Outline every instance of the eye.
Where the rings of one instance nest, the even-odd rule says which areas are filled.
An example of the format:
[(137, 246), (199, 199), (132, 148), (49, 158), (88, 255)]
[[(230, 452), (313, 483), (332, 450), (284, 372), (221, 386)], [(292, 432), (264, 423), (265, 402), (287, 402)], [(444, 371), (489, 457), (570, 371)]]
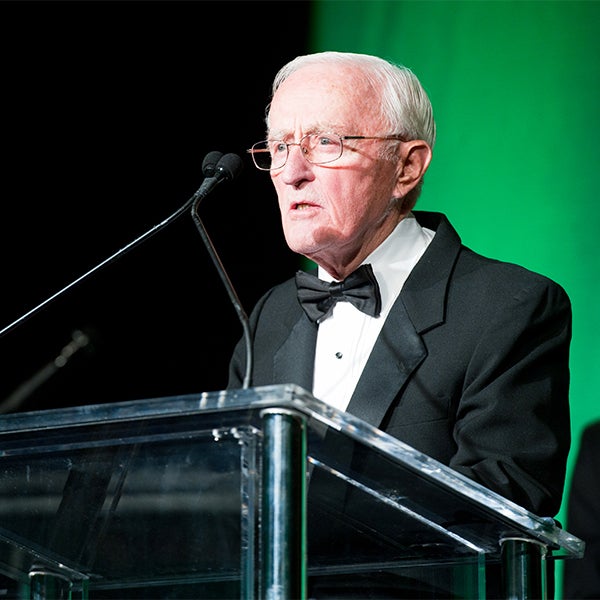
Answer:
[(273, 141), (270, 145), (270, 150), (272, 154), (285, 153), (287, 150), (287, 145), (285, 142), (281, 141)]
[(317, 144), (317, 145), (322, 146), (326, 146), (336, 144), (336, 140), (329, 135), (320, 134), (316, 136), (315, 136)]

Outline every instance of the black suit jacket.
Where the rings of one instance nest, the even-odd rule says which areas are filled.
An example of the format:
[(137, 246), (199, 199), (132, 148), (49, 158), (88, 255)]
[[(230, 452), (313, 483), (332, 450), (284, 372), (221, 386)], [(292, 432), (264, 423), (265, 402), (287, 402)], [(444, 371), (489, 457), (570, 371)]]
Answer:
[[(565, 291), (550, 279), (515, 265), (486, 258), (463, 246), (456, 231), (441, 213), (414, 211), (420, 225), (436, 231), (435, 237), (409, 276), (384, 325), (349, 404), (347, 411), (541, 516), (554, 516), (560, 507), (570, 440), (569, 402), (569, 349), (571, 334), (571, 306)], [(311, 392), (317, 328), (306, 316), (298, 302), (293, 278), (269, 290), (258, 302), (250, 316), (254, 355), (251, 386), (294, 383)], [(229, 389), (241, 388), (245, 367), (245, 348), (241, 339), (230, 363)]]

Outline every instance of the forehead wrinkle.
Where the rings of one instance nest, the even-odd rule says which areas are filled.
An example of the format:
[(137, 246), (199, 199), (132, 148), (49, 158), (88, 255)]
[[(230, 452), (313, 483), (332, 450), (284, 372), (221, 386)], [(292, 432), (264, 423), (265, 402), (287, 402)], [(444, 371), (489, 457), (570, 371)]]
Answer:
[[(340, 135), (351, 135), (345, 131), (345, 126), (337, 124), (316, 124), (308, 127), (299, 127), (298, 138), (294, 141), (297, 141), (307, 135), (319, 133), (334, 133)], [(289, 130), (282, 128), (269, 130), (268, 135), (268, 139), (273, 140), (289, 141), (290, 139), (294, 140), (294, 131)]]
[[(368, 135), (381, 129), (381, 114), (377, 107), (373, 106), (372, 100), (374, 89), (373, 83), (359, 70), (344, 67), (332, 69), (331, 65), (313, 65), (304, 67), (292, 74), (280, 86), (271, 102), (268, 127), (269, 139), (276, 139), (284, 141), (297, 141), (305, 135), (318, 132), (333, 133), (340, 135)], [(297, 110), (288, 110), (288, 93), (292, 93), (293, 105), (299, 103), (315, 108), (313, 111), (300, 111), (301, 117)], [(319, 108), (312, 107), (316, 98), (320, 101), (316, 103)], [(278, 122), (270, 121), (274, 115)], [(315, 116), (315, 110), (320, 111), (320, 115)], [(303, 117), (307, 117), (307, 121), (302, 121)], [(286, 128), (286, 122), (291, 125)]]

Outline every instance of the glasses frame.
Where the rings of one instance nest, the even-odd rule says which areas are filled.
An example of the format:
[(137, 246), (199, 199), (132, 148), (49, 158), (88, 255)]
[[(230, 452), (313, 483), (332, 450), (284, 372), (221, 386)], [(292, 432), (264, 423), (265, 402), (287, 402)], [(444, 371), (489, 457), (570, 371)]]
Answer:
[[(280, 169), (284, 167), (289, 157), (289, 152), (290, 146), (299, 146), (305, 159), (311, 164), (319, 165), (328, 164), (337, 160), (343, 155), (344, 149), (344, 140), (366, 140), (397, 141), (406, 142), (405, 136), (398, 134), (392, 134), (384, 136), (343, 135), (341, 135), (331, 132), (315, 132), (317, 133), (307, 134), (301, 138), (298, 142), (286, 142), (283, 140), (262, 140), (256, 143), (249, 149), (247, 149), (247, 153), (251, 154), (255, 167), (262, 171), (271, 171)], [(315, 162), (310, 160), (306, 155), (302, 143), (305, 139), (311, 136), (319, 136), (322, 135), (334, 135), (340, 139), (340, 144), (341, 148), (340, 153), (336, 158), (324, 161)], [(269, 149), (257, 149), (256, 145), (269, 143), (277, 142), (286, 145), (286, 154), (284, 162), (280, 166), (267, 168), (258, 165), (255, 155), (269, 152)]]

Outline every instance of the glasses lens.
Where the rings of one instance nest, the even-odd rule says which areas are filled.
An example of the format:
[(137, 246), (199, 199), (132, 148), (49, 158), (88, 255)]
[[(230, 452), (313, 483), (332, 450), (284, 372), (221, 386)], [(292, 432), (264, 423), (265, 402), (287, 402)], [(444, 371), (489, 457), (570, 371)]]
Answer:
[(253, 160), (257, 168), (263, 170), (271, 170), (272, 161), (271, 152), (267, 141), (255, 143), (252, 147), (251, 152)]
[(329, 133), (318, 133), (305, 136), (301, 144), (304, 149), (306, 159), (314, 164), (324, 164), (338, 159), (342, 155), (343, 149), (342, 140), (338, 135)]
[(284, 166), (288, 157), (290, 145), (299, 145), (306, 160), (314, 164), (325, 164), (336, 160), (341, 157), (343, 150), (343, 143), (341, 137), (335, 134), (327, 133), (318, 133), (305, 136), (298, 144), (293, 142), (287, 143), (280, 140), (267, 140), (254, 144), (250, 150), (256, 167), (262, 170), (271, 170), (278, 169)]

